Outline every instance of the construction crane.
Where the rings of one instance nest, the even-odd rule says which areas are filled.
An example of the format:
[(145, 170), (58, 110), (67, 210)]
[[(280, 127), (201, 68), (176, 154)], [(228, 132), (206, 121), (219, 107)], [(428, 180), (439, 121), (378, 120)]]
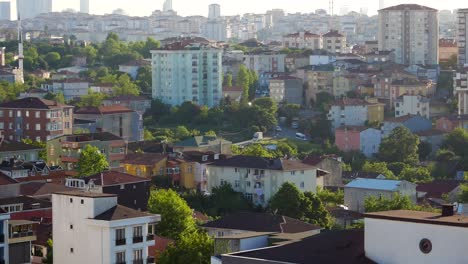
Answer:
[(330, 16), (333, 16), (334, 14), (334, 2), (333, 0), (329, 0), (329, 12)]

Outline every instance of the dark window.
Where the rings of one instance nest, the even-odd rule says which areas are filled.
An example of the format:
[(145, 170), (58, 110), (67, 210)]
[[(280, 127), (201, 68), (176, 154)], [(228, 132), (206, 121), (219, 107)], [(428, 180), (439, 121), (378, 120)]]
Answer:
[(81, 200), (81, 204), (84, 204), (84, 200), (82, 198)]
[(70, 203), (73, 203), (73, 198), (70, 198)]
[(72, 248), (70, 248), (70, 253), (74, 253), (74, 249)]
[(419, 244), (419, 247), (422, 253), (423, 252), (425, 254), (429, 254), (432, 250), (432, 244), (430, 240), (426, 239), (422, 239)]
[(73, 225), (70, 225), (70, 229), (73, 229)]

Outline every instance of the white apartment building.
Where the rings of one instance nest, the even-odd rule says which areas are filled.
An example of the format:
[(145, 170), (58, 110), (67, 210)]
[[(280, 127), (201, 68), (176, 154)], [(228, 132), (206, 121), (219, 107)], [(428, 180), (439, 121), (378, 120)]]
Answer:
[(254, 70), (258, 74), (266, 72), (285, 72), (285, 62), (286, 54), (272, 53), (263, 53), (259, 54), (243, 54), (242, 58), (244, 65), (250, 70)]
[(419, 115), (429, 119), (430, 117), (430, 100), (424, 96), (416, 95), (404, 95), (395, 100), (395, 117), (400, 117), (410, 115)]
[(331, 53), (346, 53), (347, 48), (346, 47), (347, 43), (346, 36), (342, 34), (335, 30), (331, 30), (322, 36), (323, 38), (323, 49)]
[(461, 68), (455, 73), (454, 78), (454, 93), (459, 96), (458, 97), (458, 114), (460, 115), (464, 115), (468, 114), (468, 68)]
[(244, 156), (234, 156), (227, 159), (215, 161), (207, 166), (207, 174), (208, 192), (211, 193), (214, 187), (218, 187), (224, 184), (229, 184), (238, 192), (243, 193), (246, 198), (258, 205), (266, 206), (271, 197), (279, 190), (283, 183), (290, 182), (296, 185), (298, 189), (304, 192), (309, 191), (315, 193), (317, 185), (318, 178), (321, 171), (315, 167), (307, 165), (297, 160), (277, 159), (267, 159), (258, 157)]
[(343, 99), (336, 102), (332, 105), (327, 116), (327, 117), (331, 122), (332, 129), (335, 130), (341, 126), (363, 126), (368, 119), (368, 113), (367, 102), (360, 100), (347, 99)]
[(19, 16), (20, 14), (21, 19), (28, 19), (33, 18), (39, 15), (39, 14), (48, 13), (52, 12), (52, 0), (16, 0), (17, 9)]
[(3, 213), (3, 209), (1, 213), (0, 211), (0, 263), (8, 263), (9, 257), (9, 247), (8, 243), (9, 231), (8, 233), (9, 227), (8, 220), (10, 219), (10, 215), (7, 213)]
[(283, 41), (282, 39), (283, 47), (289, 48), (306, 49), (310, 49), (315, 50), (324, 48), (323, 47), (323, 40), (321, 35), (316, 34), (306, 31), (303, 31), (291, 34), (290, 34), (283, 36)]
[(187, 101), (191, 101), (196, 104), (212, 107), (217, 105), (222, 97), (222, 50), (200, 44), (184, 44), (179, 42), (168, 48), (163, 50), (152, 50), (152, 97), (160, 99), (164, 102), (173, 106), (180, 105)]
[(467, 44), (468, 28), (468, 8), (466, 9), (458, 9), (457, 13), (458, 15), (458, 37), (457, 41), (458, 45), (458, 64), (463, 65), (464, 65), (468, 64), (468, 48)]
[(71, 191), (52, 194), (52, 201), (54, 257), (54, 263), (66, 263), (70, 264), (89, 263), (99, 263), (103, 264), (112, 263), (136, 263), (141, 264), (154, 263), (154, 260), (148, 258), (148, 247), (154, 245), (155, 224), (160, 220), (160, 216), (141, 212), (117, 204), (117, 195), (96, 193), (85, 191)]
[(438, 64), (439, 31), (438, 14), (438, 10), (424, 6), (413, 4), (403, 4), (379, 10), (379, 25), (378, 42), (380, 51), (385, 51), (394, 50), (395, 54), (395, 63), (409, 65), (413, 64), (434, 65)]
[(67, 79), (65, 80), (60, 80), (54, 81), (51, 88), (51, 92), (55, 93), (62, 92), (64, 96), (65, 100), (71, 100), (82, 97), (88, 94), (88, 90), (90, 86), (89, 82), (84, 80), (78, 79)]
[(226, 41), (227, 39), (227, 26), (225, 20), (221, 18), (216, 18), (218, 19), (212, 19), (208, 20), (205, 24), (202, 25), (202, 35), (208, 39), (212, 40), (221, 41)]

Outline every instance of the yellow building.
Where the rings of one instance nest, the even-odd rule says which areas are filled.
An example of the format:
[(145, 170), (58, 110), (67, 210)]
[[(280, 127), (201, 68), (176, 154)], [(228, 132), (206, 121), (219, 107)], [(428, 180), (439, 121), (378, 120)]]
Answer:
[(195, 189), (196, 187), (195, 176), (196, 166), (196, 162), (189, 161), (185, 160), (179, 160), (180, 164), (181, 181), (180, 182), (181, 186), (182, 186), (187, 189)]
[(166, 175), (166, 167), (167, 155), (162, 154), (148, 153), (135, 153), (133, 154), (128, 154), (124, 160), (120, 164), (123, 169), (125, 173), (140, 177), (149, 178), (160, 175)]
[(371, 122), (379, 122), (379, 123), (383, 122), (384, 118), (384, 110), (385, 104), (381, 103), (372, 103), (374, 104), (370, 104), (367, 106), (368, 112), (368, 121)]
[(347, 93), (355, 89), (355, 86), (353, 81), (352, 78), (345, 76), (335, 76), (333, 80), (333, 94), (335, 97), (339, 97), (346, 96)]

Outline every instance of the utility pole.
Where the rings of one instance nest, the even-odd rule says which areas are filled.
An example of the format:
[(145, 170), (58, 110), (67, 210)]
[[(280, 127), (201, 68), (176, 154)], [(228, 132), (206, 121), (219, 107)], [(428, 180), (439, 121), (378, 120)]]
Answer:
[(329, 12), (330, 16), (333, 16), (334, 14), (334, 2), (333, 0), (329, 0)]
[(18, 69), (20, 76), (20, 82), (23, 83), (24, 83), (24, 51), (23, 44), (22, 27), (20, 13), (19, 9), (18, 12)]

